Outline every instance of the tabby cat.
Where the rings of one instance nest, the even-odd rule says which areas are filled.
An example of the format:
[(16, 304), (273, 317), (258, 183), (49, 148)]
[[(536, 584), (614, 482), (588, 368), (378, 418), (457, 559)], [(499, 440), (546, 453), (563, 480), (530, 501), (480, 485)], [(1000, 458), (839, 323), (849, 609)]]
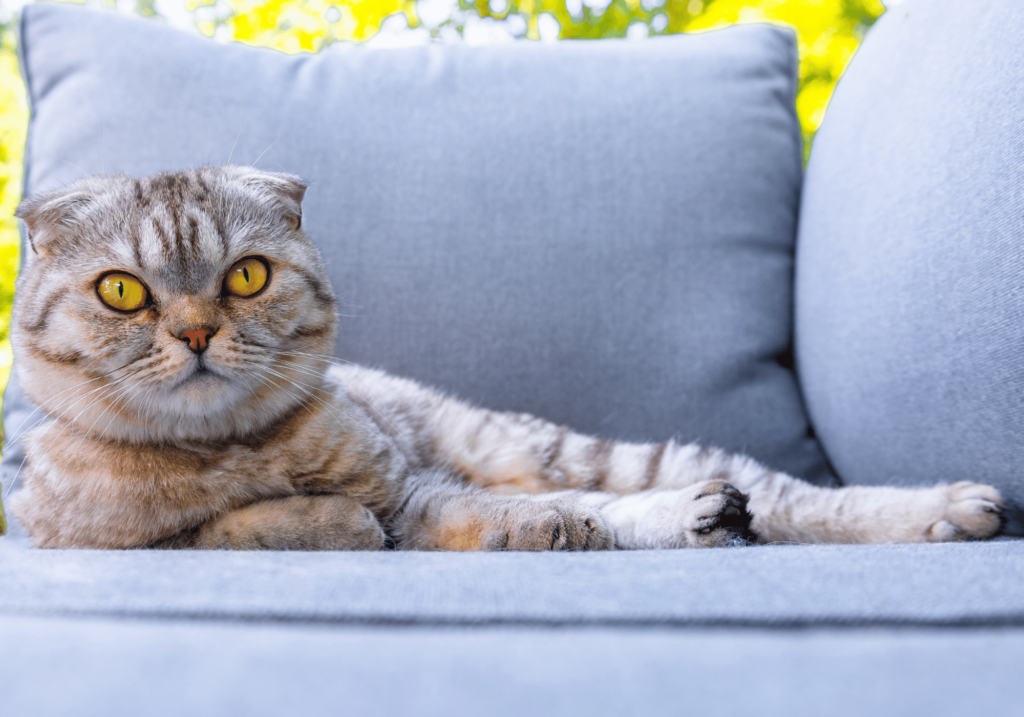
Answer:
[(111, 548), (357, 549), (552, 550), (711, 547), (746, 542), (919, 542), (991, 537), (1000, 527), (1001, 498), (990, 486), (964, 482), (915, 490), (880, 487), (820, 488), (763, 467), (752, 459), (674, 442), (641, 445), (584, 436), (532, 416), (478, 409), (416, 383), (331, 359), (336, 323), (335, 298), (316, 249), (300, 228), (305, 183), (293, 176), (231, 166), (162, 174), (138, 180), (122, 176), (84, 178), (59, 191), (25, 199), (16, 213), (27, 224), (29, 244), (17, 289), (13, 337), (20, 385), (46, 417), (25, 435), (24, 487), (11, 506), (38, 547)]

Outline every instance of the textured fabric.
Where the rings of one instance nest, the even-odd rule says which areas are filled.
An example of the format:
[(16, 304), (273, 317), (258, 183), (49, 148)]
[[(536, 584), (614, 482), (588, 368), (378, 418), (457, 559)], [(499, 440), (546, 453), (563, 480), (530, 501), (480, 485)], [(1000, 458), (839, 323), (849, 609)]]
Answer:
[(870, 33), (839, 84), (813, 148), (804, 190), (796, 272), (796, 343), (798, 366), (813, 425), (837, 473), (845, 482), (876, 484), (970, 480), (991, 483), (1017, 504), (1008, 529), (1024, 535), (1020, 509), (1024, 499), (1024, 185), (1024, 5), (1019, 0), (911, 0), (886, 13)]
[[(21, 47), (32, 107), (26, 192), (49, 190), (86, 172), (119, 171), (134, 175), (230, 160), (299, 174), (311, 180), (302, 224), (323, 250), (342, 308), (338, 357), (425, 381), (492, 408), (531, 412), (587, 433), (624, 439), (695, 440), (750, 454), (777, 469), (826, 481), (826, 467), (809, 431), (794, 377), (778, 360), (790, 346), (793, 242), (801, 176), (799, 130), (794, 114), (795, 48), (790, 31), (759, 25), (645, 42), (522, 43), (500, 47), (435, 46), (396, 50), (338, 47), (316, 56), (288, 56), (238, 45), (227, 46), (144, 21), (62, 5), (32, 5), (24, 9)], [(14, 436), (26, 404), (14, 386), (8, 394), (7, 436)], [(8, 481), (21, 456), (10, 450), (3, 456)]]
[(336, 628), (317, 626), (48, 619), (0, 617), (0, 676), (5, 714), (129, 717), (331, 715), (478, 715), (518, 717), (525, 715), (691, 715), (813, 717), (1012, 715), (1020, 712), (1019, 674), (1024, 655), (1024, 630), (807, 630), (803, 631), (592, 629), (444, 629)]
[(41, 551), (24, 548), (18, 539), (5, 539), (0, 547), (0, 614), (18, 614), (188, 617), (433, 624), (526, 623), (530, 624), (709, 625), (924, 624), (929, 625), (1024, 624), (1024, 539), (968, 544), (872, 546), (773, 546), (705, 550), (573, 553), (309, 553), (166, 551)]

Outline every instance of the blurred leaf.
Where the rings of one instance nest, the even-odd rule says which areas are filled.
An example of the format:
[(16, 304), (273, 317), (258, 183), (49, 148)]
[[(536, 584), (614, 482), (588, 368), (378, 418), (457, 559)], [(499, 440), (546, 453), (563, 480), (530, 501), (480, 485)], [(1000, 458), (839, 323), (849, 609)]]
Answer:
[[(11, 350), (9, 340), (9, 326), (15, 279), (19, 263), (20, 231), (13, 215), (21, 196), (22, 161), (28, 118), (27, 101), (17, 62), (14, 23), (10, 22), (0, 30), (0, 389), (5, 389), (11, 366)], [(0, 425), (0, 441), (4, 435)]]

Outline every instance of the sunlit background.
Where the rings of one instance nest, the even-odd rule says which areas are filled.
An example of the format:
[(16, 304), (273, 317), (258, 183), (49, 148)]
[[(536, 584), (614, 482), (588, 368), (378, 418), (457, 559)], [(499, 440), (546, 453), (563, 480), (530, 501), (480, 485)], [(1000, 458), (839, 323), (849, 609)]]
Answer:
[[(591, 39), (617, 37), (639, 42), (656, 35), (701, 31), (735, 23), (769, 22), (793, 26), (799, 38), (800, 84), (796, 104), (808, 152), (835, 84), (867, 29), (885, 9), (880, 0), (330, 0), (91, 0), (87, 4), (105, 7), (201, 33), (223, 42), (238, 41), (291, 53), (328, 51), (336, 43), (365, 43), (381, 46), (399, 46), (432, 42), (486, 44), (527, 41), (551, 42), (571, 38)], [(17, 18), (25, 0), (0, 0), (0, 388), (6, 385), (11, 363), (8, 334), (13, 288), (19, 260), (19, 233), (13, 213), (21, 194), (22, 158), (28, 119), (26, 99), (17, 64)]]

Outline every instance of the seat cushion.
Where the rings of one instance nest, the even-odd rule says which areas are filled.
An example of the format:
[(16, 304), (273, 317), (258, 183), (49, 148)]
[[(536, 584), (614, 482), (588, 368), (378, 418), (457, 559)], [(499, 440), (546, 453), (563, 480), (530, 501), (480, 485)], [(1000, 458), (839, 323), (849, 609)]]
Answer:
[[(427, 382), (491, 408), (530, 412), (588, 433), (635, 440), (693, 439), (749, 454), (777, 468), (816, 480), (827, 480), (827, 468), (811, 437), (793, 373), (779, 362), (790, 346), (793, 248), (801, 174), (800, 134), (793, 107), (797, 63), (792, 33), (760, 25), (643, 42), (522, 43), (499, 47), (434, 46), (387, 50), (339, 46), (318, 55), (291, 56), (238, 45), (224, 45), (149, 22), (63, 5), (32, 5), (24, 10), (21, 48), (32, 108), (25, 191), (52, 189), (86, 172), (122, 172), (133, 175), (229, 161), (296, 173), (310, 180), (302, 224), (324, 253), (343, 316), (336, 356)], [(6, 435), (14, 436), (28, 405), (14, 385), (7, 393)], [(8, 474), (21, 462), (17, 450), (3, 456)]]
[(0, 615), (21, 614), (306, 621), (435, 625), (520, 624), (547, 625), (805, 625), (1024, 625), (1024, 540), (1005, 538), (990, 542), (911, 545), (779, 545), (707, 550), (616, 551), (531, 553), (315, 552), (34, 550), (17, 534), (0, 542), (0, 583), (5, 587)]
[[(692, 550), (525, 553), (320, 553), (200, 551), (74, 551), (29, 549), (23, 533), (0, 540), (0, 668), (7, 714), (336, 714), (339, 694), (351, 713), (485, 714), (679, 714), (679, 705), (709, 713), (791, 715), (972, 714), (971, 708), (1013, 714), (1020, 700), (1014, 689), (1024, 648), (1024, 539), (930, 545), (774, 546)], [(740, 684), (737, 701), (722, 702)]]
[(1024, 534), (1020, 508), (1024, 501), (1024, 44), (1024, 4), (1011, 0), (975, 0), (965, 17), (963, 4), (953, 0), (911, 0), (888, 12), (873, 28), (839, 84), (812, 151), (805, 184), (797, 256), (796, 356), (812, 422), (831, 462), (844, 481), (857, 484), (922, 483), (968, 480), (992, 483), (1015, 505), (1008, 530)]
[(764, 630), (732, 627), (713, 629), (653, 629), (649, 626), (579, 626), (542, 629), (532, 626), (341, 626), (310, 622), (253, 623), (241, 621), (0, 616), (0, 672), (3, 676), (5, 714), (39, 717), (220, 717), (224, 715), (330, 717), (339, 714), (519, 717), (710, 714), (728, 716), (815, 717), (1011, 715), (1020, 711), (1019, 671), (1024, 649), (1024, 628), (953, 629), (933, 628)]

